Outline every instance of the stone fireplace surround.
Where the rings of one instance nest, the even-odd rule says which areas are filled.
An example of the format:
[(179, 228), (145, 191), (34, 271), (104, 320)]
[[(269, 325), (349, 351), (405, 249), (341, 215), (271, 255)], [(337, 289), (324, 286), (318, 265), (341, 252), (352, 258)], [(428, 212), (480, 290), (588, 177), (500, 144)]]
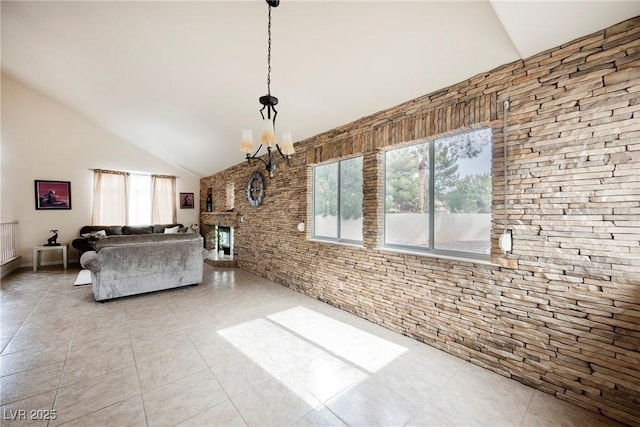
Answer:
[[(205, 248), (210, 251), (214, 251), (218, 250), (216, 243), (216, 226), (227, 227), (231, 229), (231, 234), (230, 238), (233, 239), (233, 231), (237, 224), (237, 212), (202, 212), (200, 215), (200, 223), (201, 233), (204, 239)], [(208, 260), (210, 264), (216, 264), (220, 262), (224, 262), (228, 263), (230, 261), (235, 262), (233, 251), (231, 249), (231, 253), (222, 260), (215, 259), (215, 256), (211, 257), (212, 259)], [(231, 242), (231, 248), (233, 248), (233, 242)]]

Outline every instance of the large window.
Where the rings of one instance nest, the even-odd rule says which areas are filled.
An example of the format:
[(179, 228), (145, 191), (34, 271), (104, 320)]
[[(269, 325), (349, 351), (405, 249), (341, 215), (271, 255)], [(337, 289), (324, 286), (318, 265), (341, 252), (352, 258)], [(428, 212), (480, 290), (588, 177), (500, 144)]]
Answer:
[(167, 224), (176, 222), (176, 189), (174, 176), (135, 174), (126, 172), (103, 170), (94, 170), (93, 205), (91, 224), (96, 225), (132, 225)]
[(313, 204), (314, 210), (313, 237), (322, 239), (358, 243), (362, 242), (362, 202), (363, 198), (362, 181), (362, 157), (354, 158), (314, 167), (313, 172)]
[(385, 246), (396, 247), (454, 255), (471, 256), (481, 256), (490, 254), (491, 212), (491, 129), (481, 129), (387, 151), (385, 155)]

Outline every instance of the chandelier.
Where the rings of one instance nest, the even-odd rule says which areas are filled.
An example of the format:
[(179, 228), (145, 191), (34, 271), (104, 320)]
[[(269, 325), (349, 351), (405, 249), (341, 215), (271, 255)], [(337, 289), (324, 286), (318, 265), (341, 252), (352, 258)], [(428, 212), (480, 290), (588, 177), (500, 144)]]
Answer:
[[(271, 8), (279, 6), (279, 0), (266, 0), (268, 7), (268, 43), (267, 66), (267, 94), (259, 98), (259, 102), (262, 106), (260, 113), (262, 117), (263, 124), (261, 132), (260, 145), (256, 151), (251, 129), (243, 129), (242, 132), (240, 146), (240, 151), (246, 153), (246, 159), (250, 165), (253, 159), (257, 159), (263, 162), (271, 179), (276, 168), (276, 163), (283, 160), (289, 165), (290, 157), (295, 152), (293, 144), (292, 137), (290, 132), (283, 132), (282, 137), (281, 146), (277, 143), (275, 133), (275, 120), (278, 113), (275, 107), (278, 103), (278, 98), (271, 95), (270, 88), (271, 60)], [(264, 145), (267, 151), (267, 161), (258, 155)], [(280, 157), (279, 159), (274, 153), (274, 147)]]

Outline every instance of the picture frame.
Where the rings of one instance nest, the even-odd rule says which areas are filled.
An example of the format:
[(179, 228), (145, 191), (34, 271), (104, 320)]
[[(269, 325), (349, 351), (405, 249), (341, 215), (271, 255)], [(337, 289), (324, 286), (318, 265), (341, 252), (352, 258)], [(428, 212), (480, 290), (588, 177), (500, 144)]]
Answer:
[(194, 193), (181, 192), (180, 194), (179, 192), (180, 208), (183, 209), (194, 209)]
[(34, 180), (35, 196), (35, 210), (71, 210), (72, 206), (71, 201), (71, 181)]

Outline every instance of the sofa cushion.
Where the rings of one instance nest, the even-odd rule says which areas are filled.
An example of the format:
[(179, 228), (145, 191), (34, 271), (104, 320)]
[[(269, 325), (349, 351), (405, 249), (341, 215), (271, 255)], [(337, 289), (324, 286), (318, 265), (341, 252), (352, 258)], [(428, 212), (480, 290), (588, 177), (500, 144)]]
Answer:
[(122, 227), (122, 234), (127, 235), (149, 234), (153, 234), (153, 227), (152, 225), (146, 226), (130, 226), (126, 225)]

